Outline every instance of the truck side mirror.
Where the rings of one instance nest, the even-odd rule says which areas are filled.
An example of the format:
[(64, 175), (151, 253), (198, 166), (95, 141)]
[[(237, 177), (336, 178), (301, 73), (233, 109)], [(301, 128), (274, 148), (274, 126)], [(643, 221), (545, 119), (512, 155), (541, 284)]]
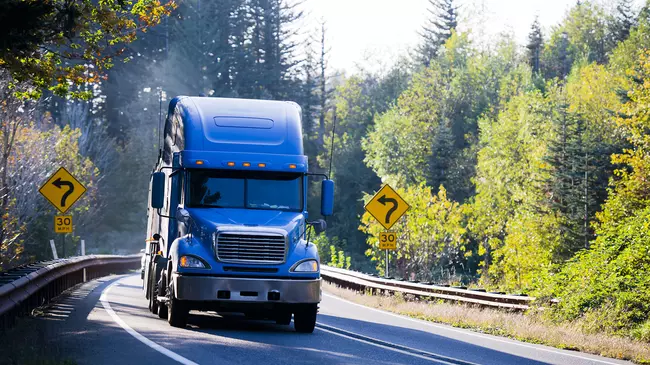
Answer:
[(318, 220), (311, 222), (308, 223), (314, 228), (314, 231), (317, 235), (321, 233), (326, 231), (327, 227), (327, 225), (326, 221), (322, 219), (318, 219)]
[(176, 213), (176, 219), (180, 222), (184, 223), (185, 224), (189, 224), (191, 218), (189, 213), (186, 209), (180, 208), (182, 209), (178, 209)]
[(327, 179), (322, 181), (321, 192), (321, 215), (326, 216), (330, 216), (333, 214), (334, 202), (334, 181)]
[(151, 204), (152, 208), (159, 209), (163, 208), (164, 203), (164, 199), (165, 181), (166, 177), (163, 172), (155, 172), (152, 174), (151, 197)]

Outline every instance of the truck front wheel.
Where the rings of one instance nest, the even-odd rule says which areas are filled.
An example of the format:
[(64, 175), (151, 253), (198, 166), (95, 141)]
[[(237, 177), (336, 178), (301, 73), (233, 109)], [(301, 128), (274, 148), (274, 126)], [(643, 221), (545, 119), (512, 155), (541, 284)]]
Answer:
[(186, 326), (189, 314), (189, 309), (186, 304), (182, 301), (175, 298), (175, 296), (172, 285), (168, 285), (168, 291), (169, 297), (167, 305), (168, 307), (167, 311), (167, 315), (168, 322), (171, 326), (176, 327), (183, 328)]
[(281, 325), (289, 325), (291, 322), (292, 314), (290, 310), (279, 310), (276, 314), (275, 318), (276, 322), (276, 324)]
[(317, 304), (305, 304), (300, 306), (295, 310), (294, 317), (294, 327), (297, 332), (302, 333), (313, 333), (315, 327), (318, 308)]

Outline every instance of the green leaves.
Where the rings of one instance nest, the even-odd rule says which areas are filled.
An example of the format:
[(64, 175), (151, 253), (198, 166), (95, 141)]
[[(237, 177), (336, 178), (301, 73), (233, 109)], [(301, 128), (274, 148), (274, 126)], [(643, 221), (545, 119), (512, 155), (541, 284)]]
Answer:
[(404, 184), (418, 184), (426, 181), (427, 163), (432, 153), (430, 146), (431, 134), (430, 126), (423, 122), (419, 122), (413, 118), (402, 114), (395, 110), (390, 110), (376, 119), (375, 126), (363, 143), (363, 147), (366, 152), (364, 162), (380, 176), (384, 177), (386, 181), (397, 182)]
[(554, 283), (552, 294), (562, 299), (553, 314), (557, 318), (571, 320), (585, 316), (587, 323), (593, 323), (593, 329), (623, 334), (633, 333), (640, 338), (644, 338), (647, 328), (647, 319), (650, 312), (647, 296), (650, 291), (650, 238), (647, 234), (650, 223), (650, 183), (647, 178), (650, 172), (650, 145), (646, 134), (650, 127), (650, 120), (647, 115), (647, 106), (650, 99), (650, 54), (646, 53), (638, 59), (634, 70), (629, 70), (631, 87), (628, 93), (629, 100), (619, 108), (619, 117), (615, 119), (616, 124), (628, 139), (633, 147), (613, 157), (613, 162), (625, 165), (617, 171), (618, 179), (613, 180), (610, 195), (604, 205), (602, 212), (597, 215), (596, 238), (589, 249), (578, 254), (562, 271)]
[(0, 32), (0, 67), (9, 71), (16, 82), (27, 82), (36, 86), (39, 93), (32, 96), (38, 97), (43, 90), (48, 89), (58, 96), (70, 95), (76, 98), (88, 98), (87, 93), (79, 92), (76, 88), (104, 77), (106, 70), (112, 66), (112, 58), (119, 56), (124, 51), (118, 45), (133, 42), (139, 29), (143, 31), (156, 24), (176, 6), (173, 0), (162, 3), (158, 0), (117, 1), (101, 1), (97, 3), (87, 0), (66, 1), (62, 0), (47, 1), (9, 0), (3, 7), (0, 23), (10, 25), (9, 30)]

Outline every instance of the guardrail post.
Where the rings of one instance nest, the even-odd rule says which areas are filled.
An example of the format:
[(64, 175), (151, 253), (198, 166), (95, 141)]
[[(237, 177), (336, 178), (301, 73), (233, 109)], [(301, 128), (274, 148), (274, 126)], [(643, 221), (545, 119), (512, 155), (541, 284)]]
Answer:
[(56, 250), (56, 246), (55, 245), (54, 240), (50, 240), (50, 245), (52, 252), (53, 257), (54, 259), (58, 259), (58, 255)]
[[(81, 240), (81, 256), (85, 256), (85, 240)], [(83, 271), (83, 282), (85, 282), (87, 281), (86, 272), (86, 268), (84, 268)]]

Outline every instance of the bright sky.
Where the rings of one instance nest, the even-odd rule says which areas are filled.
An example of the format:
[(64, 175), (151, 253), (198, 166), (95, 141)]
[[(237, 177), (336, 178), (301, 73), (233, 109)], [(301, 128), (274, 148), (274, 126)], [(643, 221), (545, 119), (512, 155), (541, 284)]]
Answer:
[[(330, 49), (329, 62), (331, 69), (343, 69), (349, 72), (354, 72), (357, 65), (370, 68), (377, 67), (377, 60), (386, 59), (384, 66), (388, 66), (401, 53), (419, 42), (418, 32), (426, 21), (428, 0), (305, 0), (303, 6), (308, 14), (306, 27), (316, 29), (321, 18), (327, 23), (327, 40)], [(552, 26), (560, 22), (568, 9), (574, 4), (577, 0), (457, 0), (460, 6), (461, 20), (458, 27), (462, 30), (471, 27), (477, 35), (481, 33), (486, 40), (502, 32), (513, 32), (518, 42), (524, 45), (535, 15), (539, 16), (545, 35), (549, 33)], [(374, 55), (372, 63), (364, 62), (367, 55)], [(599, 0), (604, 4), (611, 4), (613, 1)]]

